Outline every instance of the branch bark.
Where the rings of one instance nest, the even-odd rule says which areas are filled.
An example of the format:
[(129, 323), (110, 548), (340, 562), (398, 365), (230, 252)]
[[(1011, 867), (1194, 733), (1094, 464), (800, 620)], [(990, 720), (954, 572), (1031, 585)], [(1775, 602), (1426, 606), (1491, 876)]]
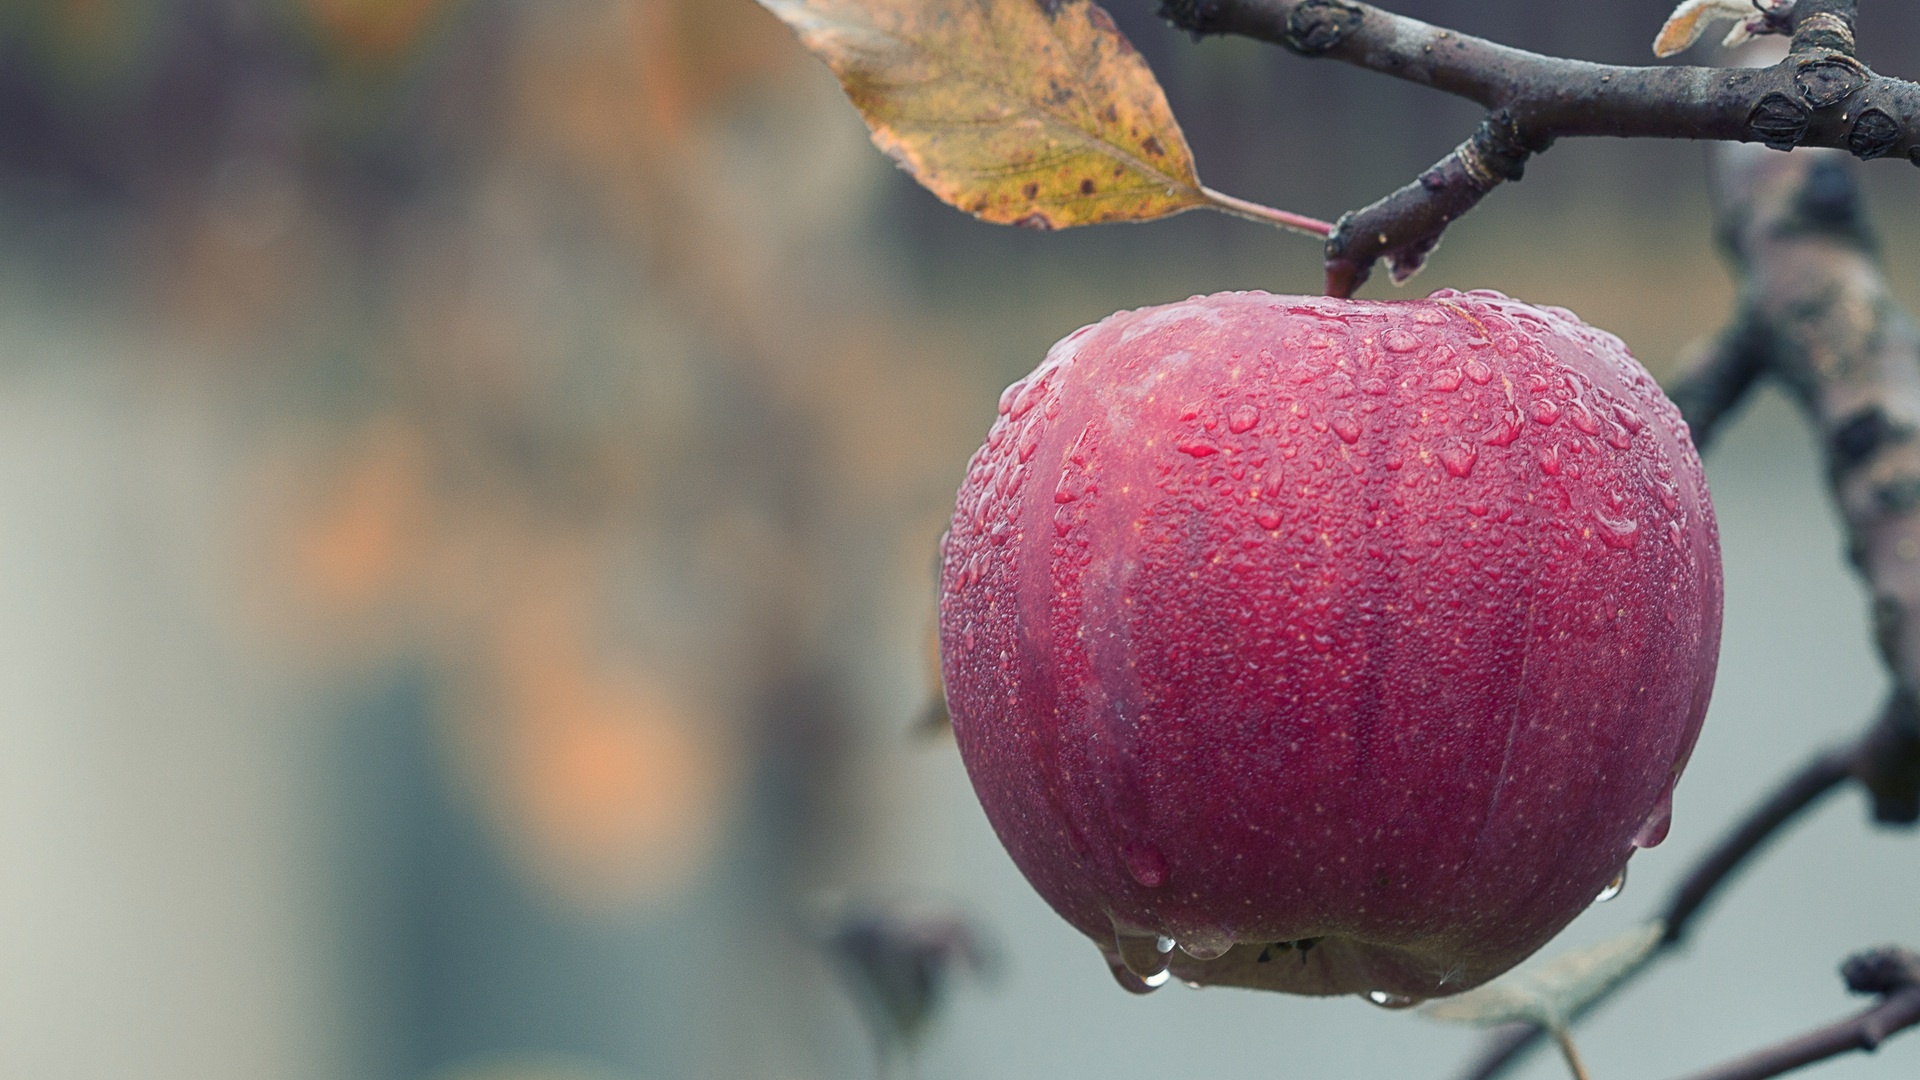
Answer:
[(1563, 136), (1651, 137), (1762, 143), (1777, 150), (1802, 146), (1844, 149), (1864, 159), (1900, 154), (1920, 165), (1920, 84), (1879, 75), (1855, 59), (1853, 0), (1800, 0), (1793, 15), (1793, 51), (1779, 63), (1765, 68), (1606, 65), (1534, 54), (1346, 0), (1163, 0), (1161, 14), (1195, 35), (1236, 34), (1278, 44), (1304, 56), (1330, 58), (1452, 93), (1484, 106), (1489, 114), (1477, 132), (1413, 183), (1339, 220), (1327, 243), (1327, 292), (1349, 296), (1383, 257), (1397, 282), (1417, 272), (1448, 226), (1504, 181), (1521, 179), (1527, 159)]

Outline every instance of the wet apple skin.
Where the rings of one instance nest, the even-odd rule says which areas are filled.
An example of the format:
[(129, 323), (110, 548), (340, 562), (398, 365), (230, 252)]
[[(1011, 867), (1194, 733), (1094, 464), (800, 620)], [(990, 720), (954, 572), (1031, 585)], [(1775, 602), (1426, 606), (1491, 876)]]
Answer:
[(940, 632), (947, 699), (962, 757), (989, 821), (1022, 872), (1053, 908), (1103, 948), (1123, 985), (1144, 989), (1119, 963), (1116, 938), (1167, 935), (1208, 959), (1171, 952), (1172, 974), (1189, 981), (1321, 994), (1447, 995), (1484, 982), (1527, 957), (1588, 906), (1663, 819), (1706, 710), (1719, 650), (1722, 581), (1716, 528), (1702, 469), (1679, 414), (1619, 341), (1572, 316), (1477, 291), (1388, 304), (1244, 292), (1119, 313), (1060, 342), (1031, 376), (1009, 387), (986, 443), (972, 459), (943, 550)]

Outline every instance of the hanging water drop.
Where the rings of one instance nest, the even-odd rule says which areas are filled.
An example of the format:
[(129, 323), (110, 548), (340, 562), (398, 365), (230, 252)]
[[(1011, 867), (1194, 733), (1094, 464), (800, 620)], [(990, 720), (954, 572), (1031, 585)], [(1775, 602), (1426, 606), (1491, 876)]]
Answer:
[(1627, 870), (1624, 866), (1610, 883), (1596, 896), (1596, 903), (1603, 903), (1615, 899), (1624, 889), (1627, 877)]
[(1632, 841), (1634, 847), (1644, 849), (1658, 846), (1667, 836), (1670, 830), (1672, 817), (1673, 779), (1669, 779), (1653, 809), (1643, 822)]
[(1376, 989), (1365, 994), (1367, 1000), (1376, 1005), (1385, 1009), (1396, 1010), (1410, 1008), (1420, 1003), (1419, 999), (1409, 996)]
[[(1145, 981), (1167, 973), (1173, 942), (1164, 936), (1116, 930), (1115, 950), (1127, 970)], [(1149, 981), (1149, 985), (1158, 985)]]
[(1205, 961), (1213, 960), (1225, 955), (1233, 946), (1234, 942), (1231, 936), (1223, 934), (1216, 935), (1206, 934), (1197, 936), (1191, 936), (1178, 944), (1181, 950), (1195, 959)]

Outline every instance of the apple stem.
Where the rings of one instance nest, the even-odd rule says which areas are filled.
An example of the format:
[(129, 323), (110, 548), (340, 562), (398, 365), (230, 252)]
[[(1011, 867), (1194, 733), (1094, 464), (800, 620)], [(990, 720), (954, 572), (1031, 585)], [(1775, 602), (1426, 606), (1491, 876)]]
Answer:
[(1317, 237), (1325, 238), (1334, 230), (1333, 224), (1316, 218), (1273, 208), (1223, 193), (1203, 185), (1200, 189), (1213, 208), (1229, 214)]

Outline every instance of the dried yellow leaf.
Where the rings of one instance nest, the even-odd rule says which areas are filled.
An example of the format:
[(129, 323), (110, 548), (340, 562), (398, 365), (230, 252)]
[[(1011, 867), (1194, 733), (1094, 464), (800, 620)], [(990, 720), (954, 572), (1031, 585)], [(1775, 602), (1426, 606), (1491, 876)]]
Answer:
[(804, 44), (830, 66), (869, 125), (875, 144), (939, 198), (986, 221), (1048, 229), (1112, 221), (1144, 221), (1204, 205), (1324, 235), (1323, 224), (1217, 194), (1199, 183), (1189, 147), (1150, 68), (1100, 7), (1089, 0), (759, 0), (794, 29)]

